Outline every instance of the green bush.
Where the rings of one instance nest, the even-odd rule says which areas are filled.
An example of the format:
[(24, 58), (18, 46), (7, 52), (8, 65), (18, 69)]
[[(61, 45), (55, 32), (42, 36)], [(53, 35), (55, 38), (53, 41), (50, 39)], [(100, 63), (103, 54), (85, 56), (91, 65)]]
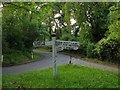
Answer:
[(72, 41), (79, 41), (79, 37), (72, 36), (69, 40)]
[(93, 43), (93, 37), (91, 31), (91, 27), (90, 27), (88, 22), (84, 22), (86, 23), (81, 27), (79, 36), (80, 48), (81, 52), (85, 55), (90, 56), (88, 55), (87, 55), (89, 51), (88, 49), (87, 51), (87, 47), (89, 49), (90, 48), (89, 45), (92, 41)]
[(62, 36), (61, 39), (61, 40), (65, 40), (66, 41), (70, 40), (71, 36), (70, 34), (66, 34)]
[(119, 62), (120, 54), (120, 21), (115, 21), (114, 23), (109, 26), (109, 33), (106, 37), (106, 38), (101, 39), (96, 45), (95, 50), (94, 48), (94, 53), (95, 53), (97, 57), (103, 60), (106, 60), (104, 59), (117, 63)]
[(107, 60), (118, 63), (119, 55), (120, 55), (120, 51), (118, 50), (120, 50), (119, 45), (120, 47), (120, 43), (117, 41), (113, 39), (109, 38), (105, 39), (103, 39), (99, 41), (96, 45), (96, 48), (94, 50), (96, 54), (96, 56), (99, 56), (97, 57), (103, 60), (107, 59)]
[(23, 54), (24, 53), (19, 51), (13, 52), (15, 50), (12, 50), (11, 53), (7, 54), (9, 53), (5, 54), (4, 53), (3, 66), (5, 66), (14, 65), (24, 61), (25, 59), (29, 59), (28, 58), (27, 56)]
[(93, 43), (88, 43), (86, 51), (87, 55), (87, 57), (94, 57), (94, 53), (93, 55), (94, 51), (93, 53), (94, 45)]
[[(32, 52), (22, 51), (16, 51), (16, 52), (13, 50), (10, 51), (12, 52), (8, 54), (7, 52), (7, 54), (3, 54), (4, 58), (3, 56), (3, 64), (2, 62), (3, 66), (8, 66), (20, 64), (25, 63), (28, 61), (31, 61), (32, 60), (31, 53)], [(34, 55), (33, 61), (35, 58), (35, 60), (42, 57), (40, 54), (37, 54), (33, 53)]]
[(79, 50), (80, 54), (86, 55), (86, 45), (82, 43), (80, 43), (80, 45)]

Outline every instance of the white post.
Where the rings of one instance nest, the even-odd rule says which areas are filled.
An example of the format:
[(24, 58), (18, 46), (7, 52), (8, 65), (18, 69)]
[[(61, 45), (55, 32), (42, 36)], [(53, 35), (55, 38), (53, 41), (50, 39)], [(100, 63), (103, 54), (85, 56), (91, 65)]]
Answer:
[(3, 62), (3, 55), (1, 55), (1, 62)]
[(33, 60), (33, 52), (31, 52), (31, 57)]
[(55, 48), (56, 35), (54, 33), (52, 36), (52, 55), (53, 67), (53, 75), (55, 79), (57, 76), (57, 71), (56, 58), (56, 46)]

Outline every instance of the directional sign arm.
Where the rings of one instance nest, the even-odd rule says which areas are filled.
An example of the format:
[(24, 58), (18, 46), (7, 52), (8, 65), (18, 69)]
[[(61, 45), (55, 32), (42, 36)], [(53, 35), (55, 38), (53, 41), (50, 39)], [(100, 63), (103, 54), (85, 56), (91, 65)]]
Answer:
[(34, 47), (44, 46), (45, 44), (45, 42), (43, 41), (34, 41), (33, 44)]
[(71, 49), (75, 50), (79, 49), (80, 44), (78, 43), (80, 42), (72, 41), (66, 41), (56, 40), (56, 46), (57, 52), (64, 50), (62, 49), (73, 50)]
[(33, 44), (34, 48), (35, 47), (45, 46), (52, 45), (52, 41), (34, 41)]
[(45, 41), (45, 44), (46, 46), (49, 45), (47, 46), (52, 45), (52, 41)]

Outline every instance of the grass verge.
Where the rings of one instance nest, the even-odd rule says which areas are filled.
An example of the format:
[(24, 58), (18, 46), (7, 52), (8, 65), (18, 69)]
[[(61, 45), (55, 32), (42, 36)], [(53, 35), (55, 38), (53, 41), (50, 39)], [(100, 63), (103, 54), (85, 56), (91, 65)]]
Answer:
[(53, 79), (52, 70), (51, 68), (45, 70), (37, 71), (33, 71), (20, 74), (16, 75), (7, 75), (3, 76), (3, 89), (6, 88), (118, 88), (118, 73), (115, 72), (105, 71), (98, 69), (83, 66), (73, 65), (63, 65), (58, 67), (58, 77), (57, 79)]
[(39, 50), (51, 52), (52, 51), (52, 47), (50, 46), (40, 46), (42, 47), (38, 47), (34, 49)]
[(29, 62), (34, 61), (43, 57), (42, 55), (35, 53), (33, 53), (33, 58), (31, 57), (31, 53), (27, 52), (23, 52), (19, 51), (20, 52), (16, 52), (8, 54), (4, 54), (4, 59), (2, 65), (5, 66), (11, 66), (15, 65), (22, 64)]

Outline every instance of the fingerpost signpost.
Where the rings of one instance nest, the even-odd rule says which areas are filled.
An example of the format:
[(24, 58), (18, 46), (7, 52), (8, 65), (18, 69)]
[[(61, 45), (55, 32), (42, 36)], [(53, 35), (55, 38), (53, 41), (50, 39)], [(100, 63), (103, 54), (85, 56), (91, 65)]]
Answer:
[(65, 49), (70, 50), (77, 50), (78, 49), (80, 45), (79, 42), (73, 41), (66, 41), (56, 40), (56, 34), (52, 34), (51, 37), (52, 35), (52, 41), (35, 41), (33, 42), (33, 46), (36, 47), (45, 46), (52, 45), (52, 55), (53, 69), (53, 75), (55, 79), (57, 76), (57, 66), (56, 53)]

